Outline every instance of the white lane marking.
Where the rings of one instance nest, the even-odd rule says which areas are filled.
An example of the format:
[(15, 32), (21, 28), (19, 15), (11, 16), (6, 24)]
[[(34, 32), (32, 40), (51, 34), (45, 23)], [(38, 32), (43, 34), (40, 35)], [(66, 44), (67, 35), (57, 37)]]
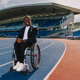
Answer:
[[(10, 46), (8, 47), (0, 48), (1, 49), (12, 47), (14, 46)], [(44, 41), (39, 44), (41, 44), (45, 42), (45, 39)], [(10, 44), (10, 43), (9, 42), (9, 44)]]
[(44, 41), (38, 44), (39, 45), (45, 42), (45, 39)]
[(9, 44), (11, 45), (5, 44), (7, 45), (0, 45), (0, 47), (6, 47), (8, 45), (8, 46), (12, 46), (14, 44)]
[(65, 49), (63, 53), (63, 54), (59, 60), (56, 64), (47, 75), (43, 80), (47, 80), (52, 73), (56, 68), (62, 59), (66, 51), (66, 44), (64, 42), (65, 48)]
[(10, 46), (8, 47), (0, 48), (1, 51), (1, 49), (10, 48), (14, 46)]
[(7, 51), (9, 52), (0, 53), (0, 55), (11, 52), (13, 51)]
[[(10, 62), (0, 65), (0, 67), (4, 66), (13, 62), (14, 61), (10, 61)], [(52, 43), (48, 46), (40, 50), (41, 51), (49, 47), (53, 44), (53, 40)]]
[(52, 43), (48, 46), (40, 50), (41, 51), (49, 47), (53, 44), (53, 40)]
[[(0, 44), (0, 48), (2, 46), (6, 46), (7, 44), (11, 44), (7, 46), (9, 46), (15, 44), (13, 43), (14, 44), (8, 43), (2, 43), (4, 44)], [(44, 43), (45, 41), (44, 39), (43, 42), (39, 43), (40, 44)]]
[[(13, 44), (12, 43), (12, 42), (8, 42), (10, 43), (4, 43), (0, 44), (0, 46), (6, 46), (7, 44), (11, 44), (9, 45), (8, 46), (12, 45), (15, 43), (13, 42)], [(38, 44), (41, 44), (45, 42), (45, 40), (42, 42)], [(0, 49), (1, 49), (1, 48), (0, 47)]]
[[(40, 50), (41, 51), (49, 47), (53, 44), (53, 40), (52, 42), (49, 46), (45, 47), (44, 48)], [(37, 53), (38, 51), (34, 52)]]
[(4, 45), (13, 43), (15, 42), (9, 42), (3, 43), (3, 41), (0, 45)]
[[(11, 51), (7, 51), (9, 52), (0, 53), (0, 55), (10, 52), (13, 52)], [(45, 42), (45, 39), (44, 41), (39, 44), (41, 44)]]
[(0, 65), (0, 67), (2, 67), (13, 62), (14, 61), (11, 61), (2, 65)]

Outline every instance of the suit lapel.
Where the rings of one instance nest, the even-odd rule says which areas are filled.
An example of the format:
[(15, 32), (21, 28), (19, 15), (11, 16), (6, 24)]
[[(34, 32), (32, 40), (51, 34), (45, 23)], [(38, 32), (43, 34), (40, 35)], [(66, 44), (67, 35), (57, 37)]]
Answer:
[(29, 37), (29, 36), (32, 30), (32, 26), (31, 25), (28, 31), (28, 39)]
[(22, 39), (24, 36), (24, 34), (26, 26), (25, 26), (22, 31)]

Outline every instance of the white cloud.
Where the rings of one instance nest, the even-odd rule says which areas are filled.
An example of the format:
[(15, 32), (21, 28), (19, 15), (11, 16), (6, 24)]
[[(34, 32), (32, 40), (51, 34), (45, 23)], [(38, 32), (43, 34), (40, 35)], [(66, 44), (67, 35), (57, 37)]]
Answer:
[(1, 0), (0, 5), (0, 9), (3, 9), (7, 7), (8, 3), (10, 0)]
[(1, 6), (0, 4), (1, 8), (3, 5), (5, 8), (15, 6), (27, 4), (40, 3), (53, 2), (64, 5), (73, 7), (78, 8), (80, 9), (80, 0), (1, 0)]
[(50, 2), (54, 2), (60, 4), (73, 7), (75, 8), (79, 8), (80, 10), (80, 0), (49, 0)]
[(45, 0), (1, 0), (1, 7), (2, 9), (4, 5), (4, 8), (15, 6), (28, 4), (39, 3), (49, 2)]
[(1, 5), (2, 5), (6, 6), (10, 0), (1, 0)]

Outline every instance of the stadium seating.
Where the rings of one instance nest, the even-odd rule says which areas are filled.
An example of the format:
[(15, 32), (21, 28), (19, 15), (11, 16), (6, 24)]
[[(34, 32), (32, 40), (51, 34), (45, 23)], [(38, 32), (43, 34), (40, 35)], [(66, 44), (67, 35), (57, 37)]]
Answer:
[[(3, 37), (17, 37), (19, 33), (20, 32), (0, 32), (0, 36)], [(38, 33), (38, 37), (42, 36), (46, 36), (54, 33), (59, 31), (61, 30), (49, 30), (47, 31), (39, 31)]]
[[(39, 26), (44, 27), (56, 26), (60, 25), (60, 20), (62, 19), (41, 19), (37, 20), (32, 20), (32, 24), (35, 25), (33, 24), (38, 24)], [(19, 21), (17, 22), (16, 22), (5, 24), (0, 25), (1, 26), (10, 27), (19, 26), (23, 26), (24, 21)]]
[(41, 25), (41, 27), (45, 27), (56, 26), (60, 25), (60, 20), (62, 19), (56, 19), (58, 20), (52, 19), (48, 19), (46, 22)]
[(32, 20), (32, 24), (36, 24), (41, 25), (45, 20), (46, 19), (41, 19), (39, 20)]
[(14, 25), (16, 23), (9, 23), (4, 27), (10, 27)]
[(20, 22), (16, 22), (14, 26), (19, 26), (24, 22), (22, 21), (18, 21)]
[(46, 36), (57, 32), (61, 30), (49, 30), (47, 31), (39, 31), (38, 36), (38, 37), (42, 36)]
[(33, 25), (34, 24), (37, 24), (42, 27), (45, 27), (56, 26), (60, 25), (60, 20), (62, 19), (41, 19), (39, 20), (32, 20)]
[(1, 26), (9, 27), (18, 26), (22, 25), (23, 21), (18, 21), (20, 22), (16, 22), (4, 24), (0, 25)]
[(80, 30), (73, 32), (73, 35), (76, 36), (80, 36)]
[(17, 37), (19, 33), (20, 32), (0, 32), (0, 36), (3, 37)]
[[(60, 20), (62, 19), (40, 19), (36, 20), (32, 20), (32, 24), (35, 25), (33, 24), (37, 24), (41, 27), (49, 27), (56, 26), (60, 25)], [(24, 21), (19, 21), (17, 22), (13, 22), (5, 24), (0, 25), (1, 26), (6, 26), (4, 28), (0, 28), (0, 30), (4, 30), (3, 31), (5, 30), (8, 31), (12, 30), (10, 31), (14, 30), (13, 31), (21, 29), (23, 26), (24, 28), (24, 23), (23, 25)], [(52, 31), (54, 30), (50, 30), (46, 31), (39, 31), (38, 37), (41, 36), (46, 36), (53, 33), (57, 32), (59, 30)], [(5, 33), (0, 33), (0, 36), (4, 37), (8, 37), (11, 36), (16, 37), (18, 34), (18, 32), (3, 32)]]
[(80, 30), (76, 31), (71, 33), (72, 34), (68, 33), (68, 34), (64, 36), (68, 37), (66, 36), (72, 36), (77, 37), (75, 36), (80, 37)]

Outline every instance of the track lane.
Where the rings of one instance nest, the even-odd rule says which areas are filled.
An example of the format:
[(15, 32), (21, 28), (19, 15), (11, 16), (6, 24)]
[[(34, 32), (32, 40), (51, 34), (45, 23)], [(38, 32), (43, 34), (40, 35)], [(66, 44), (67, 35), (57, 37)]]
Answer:
[[(3, 65), (3, 64), (5, 64), (12, 61), (13, 46), (12, 47), (4, 48), (4, 49), (3, 48), (1, 50), (2, 53), (0, 53), (0, 60), (3, 60), (2, 62), (0, 62), (0, 66), (1, 64)], [(39, 43), (37, 44), (42, 45), (45, 42), (45, 40), (38, 41)], [(45, 47), (44, 45), (42, 48)], [(46, 46), (49, 44), (46, 44)], [(4, 62), (3, 64), (1, 63)], [(3, 51), (5, 51), (4, 53)], [(8, 56), (10, 56), (9, 58)], [(5, 59), (7, 59), (5, 60)], [(29, 60), (31, 60), (29, 59)], [(47, 43), (47, 42), (46, 42)], [(11, 50), (11, 51), (10, 51)]]
[(65, 53), (61, 61), (56, 68), (53, 73), (49, 76), (48, 80), (54, 80), (52, 79), (57, 80), (80, 80), (80, 63), (79, 65), (80, 61), (80, 40), (76, 40), (62, 39), (54, 39), (65, 43), (67, 48)]
[[(28, 75), (27, 76), (23, 73), (17, 72), (15, 71), (11, 73), (10, 74), (9, 69), (12, 64), (13, 63), (11, 63), (0, 68), (0, 72), (3, 72), (1, 73), (0, 74), (0, 80), (5, 80), (7, 78), (9, 80), (20, 80), (18, 79), (23, 80), (23, 79), (26, 80), (24, 79), (28, 80), (26, 79), (31, 80), (43, 80), (44, 78), (52, 68), (54, 65), (55, 67), (55, 65), (61, 56), (65, 48), (64, 44), (58, 41), (46, 39), (45, 40), (45, 42), (39, 46), (41, 47), (39, 48), (43, 49), (43, 48), (45, 49), (41, 51), (41, 59), (39, 69), (35, 70), (33, 70), (30, 64), (30, 60), (28, 57), (27, 59), (30, 66), (30, 72), (32, 72)], [(40, 40), (44, 40), (44, 39), (40, 39)], [(51, 43), (54, 42), (53, 44)], [(48, 46), (50, 47), (47, 47)]]

